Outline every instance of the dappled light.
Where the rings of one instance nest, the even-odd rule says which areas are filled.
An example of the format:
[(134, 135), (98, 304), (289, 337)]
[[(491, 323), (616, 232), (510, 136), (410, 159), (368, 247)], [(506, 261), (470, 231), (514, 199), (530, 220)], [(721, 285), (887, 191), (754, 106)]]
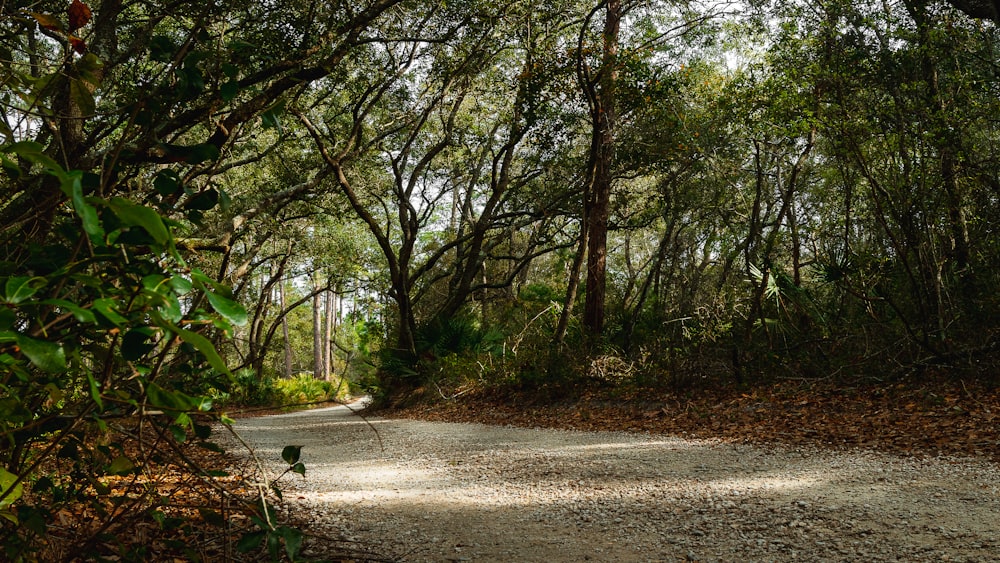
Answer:
[[(288, 482), (289, 510), (318, 515), (317, 528), (344, 526), (373, 533), (369, 538), (403, 538), (408, 544), (395, 546), (399, 554), (411, 549), (418, 562), (463, 556), (488, 559), (508, 557), (520, 560), (578, 560), (588, 556), (600, 560), (642, 561), (649, 557), (684, 557), (691, 551), (705, 557), (770, 556), (783, 560), (799, 559), (794, 553), (812, 553), (819, 561), (845, 553), (873, 557), (887, 549), (919, 559), (932, 544), (937, 553), (959, 553), (978, 545), (972, 552), (982, 554), (1000, 529), (992, 513), (1000, 507), (996, 495), (997, 466), (884, 456), (872, 453), (772, 448), (636, 434), (599, 433), (375, 419), (386, 448), (379, 454), (372, 453), (372, 430), (337, 423), (357, 418), (341, 408), (299, 415), (293, 427), (287, 417), (244, 420), (239, 427), (265, 452), (269, 442), (299, 438), (308, 467), (305, 478)], [(929, 478), (950, 471), (950, 481)]]

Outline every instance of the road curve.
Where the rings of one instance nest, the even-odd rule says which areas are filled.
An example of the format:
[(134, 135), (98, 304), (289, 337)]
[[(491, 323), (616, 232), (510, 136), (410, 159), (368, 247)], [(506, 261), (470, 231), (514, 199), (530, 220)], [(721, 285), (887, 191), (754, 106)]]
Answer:
[(1000, 467), (987, 461), (967, 458), (908, 458), (863, 451), (851, 452), (754, 446), (644, 434), (566, 431), (372, 418), (366, 422), (345, 406), (238, 420), (234, 427), (273, 472), (281, 470), (280, 451), (286, 445), (301, 445), (306, 478), (286, 478), (286, 508), (306, 517), (312, 531), (341, 538), (401, 561), (824, 561), (996, 561), (1000, 553)]

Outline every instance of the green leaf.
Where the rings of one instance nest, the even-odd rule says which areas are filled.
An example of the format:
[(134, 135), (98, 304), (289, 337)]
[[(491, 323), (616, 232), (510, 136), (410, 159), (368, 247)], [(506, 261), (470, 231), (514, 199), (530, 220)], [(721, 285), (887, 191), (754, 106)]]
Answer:
[[(17, 483), (18, 479), (17, 476), (11, 473), (4, 468), (0, 468), (0, 496), (4, 497), (0, 502), (0, 509), (5, 509), (9, 507), (21, 497), (23, 493), (23, 489), (20, 483)], [(16, 523), (16, 519), (13, 521)]]
[(16, 315), (13, 310), (7, 307), (0, 307), (0, 331), (12, 331), (17, 321)]
[(138, 205), (119, 197), (110, 199), (110, 207), (121, 222), (127, 225), (140, 227), (147, 231), (158, 244), (165, 247), (171, 240), (170, 234), (161, 217), (155, 210), (144, 206)]
[(0, 508), (0, 517), (9, 521), (16, 525), (18, 524), (18, 520), (16, 515), (8, 509), (4, 509)]
[(152, 36), (148, 43), (150, 55), (150, 59), (161, 62), (169, 62), (173, 57), (173, 55), (177, 48), (170, 37), (162, 35)]
[(103, 403), (101, 394), (99, 386), (96, 380), (88, 368), (87, 375), (91, 397), (98, 406), (99, 409), (103, 411)]
[(194, 433), (197, 438), (201, 440), (205, 440), (210, 437), (212, 430), (211, 426), (194, 423), (192, 426)]
[(195, 409), (200, 412), (207, 412), (211, 410), (213, 404), (212, 399), (208, 397), (197, 396), (192, 398)]
[(219, 148), (213, 144), (205, 143), (187, 147), (187, 154), (185, 161), (189, 164), (199, 164), (206, 161), (213, 161), (219, 159), (221, 155)]
[(92, 309), (114, 325), (120, 327), (128, 323), (127, 319), (117, 312), (117, 304), (112, 298), (100, 298), (93, 301)]
[(33, 419), (35, 415), (20, 402), (17, 398), (10, 397), (8, 398), (0, 398), (0, 419), (8, 423), (15, 423), (26, 422)]
[(65, 173), (64, 169), (54, 160), (50, 157), (44, 154), (44, 147), (40, 143), (29, 141), (23, 141), (14, 143), (3, 149), (7, 153), (13, 153), (35, 164), (41, 165), (47, 171), (60, 176)]
[(143, 278), (142, 283), (144, 290), (142, 294), (150, 305), (154, 306), (164, 317), (175, 323), (180, 321), (183, 317), (183, 311), (179, 300), (173, 289), (173, 285), (164, 276), (157, 274)]
[(76, 62), (76, 68), (82, 80), (93, 87), (100, 86), (104, 64), (94, 53), (87, 53)]
[(191, 210), (205, 211), (215, 208), (219, 201), (219, 192), (213, 188), (210, 188), (194, 195), (185, 203), (184, 208)]
[(266, 531), (258, 531), (245, 534), (237, 543), (236, 550), (240, 553), (248, 553), (259, 548), (267, 535)]
[(182, 392), (175, 390), (168, 390), (154, 382), (148, 385), (146, 389), (147, 398), (150, 404), (168, 411), (188, 411), (193, 409), (193, 405), (190, 397)]
[(204, 521), (211, 526), (220, 527), (226, 527), (226, 520), (219, 512), (205, 508), (198, 508), (198, 511)]
[(18, 304), (33, 296), (42, 287), (47, 283), (44, 277), (33, 277), (21, 276), (8, 278), (5, 284), (5, 294), (4, 299), (6, 303), (13, 304)]
[(153, 186), (156, 191), (162, 196), (179, 195), (183, 190), (183, 181), (176, 171), (168, 170), (162, 170), (154, 177)]
[(194, 286), (191, 281), (181, 276), (175, 276), (170, 278), (169, 282), (175, 293), (182, 296), (190, 292)]
[(266, 543), (267, 551), (272, 561), (277, 561), (279, 558), (281, 543), (281, 537), (276, 534), (268, 534)]
[(135, 464), (128, 457), (121, 455), (112, 460), (110, 465), (108, 471), (115, 475), (124, 475), (132, 472), (135, 468)]
[(291, 467), (291, 471), (300, 475), (305, 476), (306, 469), (304, 463), (298, 462)]
[(53, 306), (71, 313), (78, 322), (88, 324), (92, 324), (96, 322), (96, 318), (93, 312), (74, 303), (66, 300), (58, 299), (47, 299), (38, 302), (40, 303)]
[(83, 172), (74, 171), (65, 175), (62, 180), (62, 190), (72, 198), (74, 209), (81, 219), (84, 230), (94, 244), (103, 246), (105, 233), (98, 216), (97, 210), (84, 199), (82, 186)]
[(217, 453), (225, 453), (224, 448), (218, 444), (213, 442), (199, 442), (198, 446), (205, 450), (210, 451)]
[(205, 295), (213, 308), (218, 313), (231, 323), (237, 326), (244, 326), (248, 321), (248, 316), (244, 307), (237, 302), (209, 291), (205, 291)]
[(163, 286), (163, 282), (167, 279), (164, 275), (156, 273), (144, 276), (140, 281), (141, 284), (144, 289), (154, 292), (158, 292)]
[(235, 80), (231, 80), (224, 83), (220, 86), (220, 96), (223, 101), (229, 102), (236, 98), (239, 92), (239, 83)]
[(26, 357), (37, 367), (42, 370), (51, 373), (59, 373), (64, 372), (67, 368), (65, 352), (62, 346), (57, 343), (34, 339), (18, 333), (17, 338), (17, 344)]
[(175, 424), (168, 427), (174, 439), (178, 443), (184, 443), (187, 439), (187, 435), (184, 429), (179, 426)]
[(136, 361), (144, 356), (156, 346), (149, 342), (156, 333), (151, 327), (139, 327), (126, 332), (122, 339), (121, 352), (123, 358), (128, 361)]
[[(11, 159), (4, 154), (0, 153), (0, 164), (10, 178), (14, 180), (18, 180), (24, 176), (23, 170)], [(5, 131), (0, 131), (0, 133), (4, 133), (9, 138), (12, 134)], [(2, 125), (3, 130), (7, 128)]]
[(205, 286), (218, 288), (221, 284), (220, 284), (197, 268), (195, 268), (190, 271), (191, 278), (194, 282)]
[(69, 81), (70, 89), (70, 97), (77, 105), (80, 110), (82, 117), (88, 117), (93, 116), (96, 111), (96, 105), (92, 90), (93, 86), (87, 81), (79, 79), (72, 79)]
[(261, 115), (262, 124), (266, 128), (274, 128), (281, 129), (280, 116), (284, 111), (286, 103), (285, 100), (280, 100), (264, 110)]
[(284, 461), (290, 465), (297, 463), (300, 457), (302, 446), (293, 445), (289, 445), (284, 447), (282, 451), (281, 456)]
[(278, 530), (284, 540), (286, 553), (290, 561), (295, 561), (297, 558), (302, 546), (303, 534), (299, 529), (286, 526), (282, 526)]
[(46, 509), (27, 506), (20, 506), (17, 515), (21, 526), (39, 536), (43, 536), (47, 533), (48, 523), (50, 514)]
[(215, 370), (232, 378), (232, 373), (212, 344), (207, 338), (191, 331), (175, 327), (175, 331), (182, 340), (194, 347), (205, 356), (209, 363)]

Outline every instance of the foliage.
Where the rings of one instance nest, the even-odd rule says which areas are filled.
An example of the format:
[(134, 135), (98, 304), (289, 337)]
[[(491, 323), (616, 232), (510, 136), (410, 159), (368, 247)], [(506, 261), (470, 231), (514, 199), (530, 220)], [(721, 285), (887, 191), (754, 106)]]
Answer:
[(349, 390), (342, 380), (334, 381), (319, 380), (305, 374), (301, 374), (292, 379), (283, 379), (274, 381), (274, 390), (276, 398), (276, 404), (281, 406), (313, 403), (332, 400), (342, 400), (349, 395)]
[[(136, 492), (113, 493), (114, 481), (123, 476), (140, 475), (151, 460), (145, 449), (155, 445), (176, 449), (189, 440), (206, 448), (219, 448), (210, 442), (206, 416), (213, 404), (207, 397), (187, 394), (189, 381), (218, 387), (230, 373), (203, 327), (231, 334), (234, 324), (245, 322), (245, 313), (224, 286), (186, 264), (178, 252), (171, 226), (153, 209), (118, 198), (83, 196), (88, 176), (80, 171), (67, 171), (42, 153), (40, 145), (23, 141), (3, 147), (9, 173), (26, 176), (32, 168), (55, 178), (71, 205), (71, 215), (43, 245), (30, 247), (26, 255), (3, 264), (2, 297), (4, 314), (0, 332), (2, 439), (3, 489), (0, 493), (6, 554), (11, 559), (27, 558), (45, 542), (53, 515), (67, 505), (86, 503), (110, 524), (114, 521), (107, 502), (124, 501)], [(93, 542), (107, 533), (97, 526)], [(22, 498), (24, 484), (30, 486), (31, 496)], [(129, 510), (144, 509), (129, 500)]]
[[(131, 544), (125, 531), (134, 518), (150, 518), (164, 529), (190, 529), (190, 513), (177, 525), (170, 499), (154, 480), (164, 466), (176, 465), (207, 484), (223, 475), (203, 469), (185, 450), (189, 445), (215, 451), (208, 423), (227, 419), (212, 412), (211, 392), (230, 386), (232, 376), (221, 345), (249, 321), (247, 312), (221, 274), (210, 273), (197, 249), (226, 244), (193, 236), (211, 213), (227, 211), (231, 199), (211, 178), (219, 172), (235, 132), (259, 118), (263, 127), (276, 127), (280, 94), (303, 83), (302, 76), (289, 82), (287, 61), (251, 55), (247, 43), (226, 35), (227, 23), (256, 9), (181, 2), (166, 13), (134, 3), (103, 3), (95, 16), (88, 5), (75, 0), (68, 9), (49, 3), (54, 12), (23, 11), (12, 5), (0, 6), (2, 69), (0, 73), (0, 163), (3, 169), (0, 239), (0, 434), (0, 535), (7, 560), (58, 558), (63, 551), (138, 561), (152, 556), (147, 546)], [(92, 515), (77, 534), (53, 534), (50, 526), (60, 513)], [(266, 498), (261, 497), (267, 534), (280, 534), (289, 558), (296, 557), (295, 532), (267, 517)], [(361, 20), (326, 21), (342, 30), (362, 27), (388, 5), (363, 12)], [(328, 73), (335, 64), (328, 55), (315, 53)], [(197, 557), (177, 544), (177, 553)], [(252, 505), (237, 510), (254, 515)]]

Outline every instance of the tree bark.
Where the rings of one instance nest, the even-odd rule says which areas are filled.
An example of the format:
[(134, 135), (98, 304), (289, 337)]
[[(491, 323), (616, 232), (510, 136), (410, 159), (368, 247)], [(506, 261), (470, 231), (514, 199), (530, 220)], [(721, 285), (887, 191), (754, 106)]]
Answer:
[(313, 298), (313, 307), (312, 311), (313, 315), (313, 378), (323, 378), (323, 357), (322, 338), (323, 334), (322, 313), (322, 307), (323, 303), (322, 292), (316, 292)]
[(617, 75), (617, 61), (619, 34), (622, 6), (620, 0), (608, 0), (605, 9), (605, 20), (603, 32), (603, 51), (601, 65), (595, 90), (591, 96), (593, 181), (585, 206), (585, 220), (588, 235), (586, 292), (583, 325), (589, 338), (599, 338), (603, 333), (605, 321), (607, 240), (614, 153), (616, 114), (615, 107)]
[[(290, 379), (293, 371), (293, 353), (290, 340), (290, 333), (288, 324), (287, 315), (283, 315), (281, 320), (282, 326), (282, 332), (284, 339), (284, 377)], [(286, 306), (285, 292), (283, 284), (279, 283), (277, 288), (279, 303), (279, 310), (284, 311)]]
[(581, 230), (579, 243), (569, 275), (568, 283), (562, 310), (553, 340), (553, 344), (557, 348), (561, 347), (564, 343), (568, 329), (569, 321), (572, 316), (576, 301), (580, 283), (580, 277), (585, 259), (587, 244), (587, 234), (585, 227), (581, 225)]
[(334, 336), (334, 323), (336, 296), (333, 291), (329, 290), (325, 292), (325, 305), (324, 309), (325, 319), (323, 346), (323, 378), (330, 381), (333, 371), (332, 342)]

